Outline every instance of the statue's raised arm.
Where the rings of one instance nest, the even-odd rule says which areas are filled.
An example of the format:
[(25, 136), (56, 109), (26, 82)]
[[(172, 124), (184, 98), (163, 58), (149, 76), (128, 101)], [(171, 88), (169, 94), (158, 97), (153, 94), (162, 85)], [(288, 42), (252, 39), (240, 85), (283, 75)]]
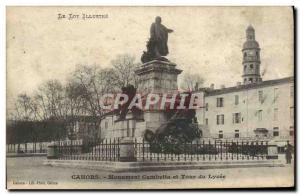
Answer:
[(171, 33), (175, 31), (171, 29), (167, 29), (168, 33)]

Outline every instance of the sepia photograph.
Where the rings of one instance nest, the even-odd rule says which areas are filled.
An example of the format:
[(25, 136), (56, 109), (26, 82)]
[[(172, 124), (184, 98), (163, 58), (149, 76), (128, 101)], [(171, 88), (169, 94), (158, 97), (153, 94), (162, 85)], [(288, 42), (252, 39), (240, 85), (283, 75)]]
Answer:
[(276, 188), (291, 189), (295, 187), (295, 147), (296, 143), (295, 128), (295, 34), (295, 11), (293, 6), (6, 6), (6, 189), (11, 190), (137, 190), (204, 189), (249, 189)]

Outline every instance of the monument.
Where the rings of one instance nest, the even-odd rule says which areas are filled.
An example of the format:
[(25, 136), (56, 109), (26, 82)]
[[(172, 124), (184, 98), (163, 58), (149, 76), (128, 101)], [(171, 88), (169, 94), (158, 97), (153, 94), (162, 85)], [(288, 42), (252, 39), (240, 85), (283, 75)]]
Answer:
[(166, 28), (162, 23), (161, 25), (162, 20), (160, 16), (155, 17), (155, 22), (151, 24), (150, 31), (150, 38), (148, 42), (147, 43), (147, 51), (142, 54), (141, 61), (144, 63), (148, 62), (152, 60), (158, 60), (167, 61), (169, 60), (162, 56), (167, 56), (169, 52), (167, 43), (168, 41), (168, 33), (174, 32), (172, 31), (174, 30)]
[[(156, 93), (160, 94), (167, 93), (173, 93), (178, 91), (177, 79), (178, 75), (183, 71), (176, 68), (176, 64), (169, 61), (165, 56), (169, 54), (168, 45), (168, 34), (174, 31), (170, 29), (161, 24), (162, 19), (159, 15), (155, 19), (155, 23), (152, 23), (150, 29), (150, 38), (147, 44), (147, 52), (144, 52), (141, 58), (143, 63), (137, 70), (136, 68), (135, 74), (139, 77), (139, 81), (138, 92), (143, 94), (152, 93)], [(144, 116), (146, 123), (148, 122), (147, 129), (154, 131), (164, 123), (167, 121), (167, 117), (166, 117), (164, 112), (160, 110), (149, 110), (144, 112)]]
[[(168, 34), (174, 31), (170, 29), (161, 24), (161, 17), (157, 16), (152, 24), (150, 28), (150, 38), (147, 43), (147, 51), (142, 54), (141, 60), (143, 64), (135, 70), (135, 73), (139, 78), (140, 83), (137, 91), (142, 94), (157, 93), (155, 94), (172, 93), (176, 93), (178, 89), (177, 80), (177, 76), (183, 71), (176, 68), (176, 64), (169, 61), (165, 56), (169, 54), (168, 45)], [(131, 120), (131, 122), (135, 124), (136, 133), (140, 138), (144, 137), (146, 132), (150, 132), (155, 133), (159, 127), (167, 122), (168, 118), (164, 110), (158, 110), (160, 109), (155, 109), (144, 110), (143, 116), (144, 120), (141, 124)], [(120, 155), (120, 161), (136, 161), (134, 153), (134, 142), (133, 137), (127, 137), (121, 140)]]
[(168, 34), (174, 31), (170, 29), (161, 24), (162, 20), (160, 16), (157, 16), (152, 24), (150, 28), (150, 38), (147, 44), (147, 51), (142, 54), (141, 61), (144, 63), (134, 72), (140, 77), (140, 83), (138, 91), (144, 93), (165, 93), (175, 91), (177, 91), (178, 87), (177, 82), (177, 76), (183, 71), (176, 68), (176, 64), (169, 61), (165, 56), (169, 54), (168, 43)]
[[(105, 116), (102, 120), (102, 124), (101, 129), (104, 129), (102, 137), (107, 138), (123, 137), (120, 141), (120, 161), (125, 162), (129, 162), (136, 161), (135, 149), (135, 140), (140, 142), (144, 141), (149, 142), (163, 140), (165, 138), (179, 139), (178, 135), (186, 135), (182, 136), (190, 139), (200, 137), (201, 133), (195, 116), (195, 110), (191, 109), (177, 109), (181, 100), (181, 95), (178, 91), (177, 77), (183, 71), (176, 68), (176, 64), (172, 62), (165, 57), (169, 52), (168, 47), (168, 33), (172, 31), (161, 24), (161, 18), (156, 16), (156, 22), (151, 25), (150, 30), (150, 39), (147, 45), (147, 52), (144, 52), (142, 60), (147, 59), (144, 57), (150, 57), (140, 66), (134, 72), (138, 76), (139, 84), (137, 90), (132, 86), (125, 87), (122, 91), (123, 94), (129, 95), (128, 102), (122, 105), (118, 111)], [(147, 102), (149, 96), (155, 95), (161, 99), (147, 107), (136, 109), (130, 108), (129, 104), (136, 95), (141, 95), (141, 102)], [(192, 93), (190, 92), (183, 95), (187, 99), (183, 98), (184, 106), (188, 106), (188, 103), (191, 98)], [(174, 107), (169, 105), (174, 98)], [(124, 131), (127, 134), (124, 136)]]

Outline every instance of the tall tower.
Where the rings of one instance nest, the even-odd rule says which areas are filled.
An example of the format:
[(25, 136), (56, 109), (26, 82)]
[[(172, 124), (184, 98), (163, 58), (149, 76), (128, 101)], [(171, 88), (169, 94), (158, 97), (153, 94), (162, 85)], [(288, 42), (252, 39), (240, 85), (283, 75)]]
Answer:
[(260, 73), (260, 50), (258, 42), (255, 39), (255, 31), (254, 29), (250, 24), (246, 30), (246, 41), (243, 45), (243, 50), (242, 48), (243, 56), (243, 76), (242, 74), (244, 84), (258, 83), (262, 81), (262, 79)]

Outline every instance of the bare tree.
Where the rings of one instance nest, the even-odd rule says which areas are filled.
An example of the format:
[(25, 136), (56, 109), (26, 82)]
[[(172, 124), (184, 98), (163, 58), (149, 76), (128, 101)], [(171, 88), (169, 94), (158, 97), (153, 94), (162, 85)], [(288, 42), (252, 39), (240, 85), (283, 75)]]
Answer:
[(134, 70), (140, 65), (139, 63), (135, 63), (135, 57), (132, 56), (127, 54), (122, 54), (124, 55), (118, 55), (115, 59), (111, 61), (112, 67), (113, 65), (114, 75), (113, 73), (114, 78), (117, 82), (116, 83), (119, 88), (121, 88), (130, 84), (135, 86), (136, 88), (138, 83), (138, 77), (135, 75)]
[(17, 100), (15, 104), (15, 115), (17, 120), (25, 121), (29, 121), (34, 119), (34, 115), (35, 115), (32, 103), (32, 101), (31, 97), (26, 94), (27, 93), (23, 93), (18, 95)]
[(83, 97), (83, 92), (84, 90), (82, 86), (77, 83), (75, 83), (71, 81), (69, 81), (66, 86), (65, 89), (65, 102), (64, 102), (67, 115), (72, 117), (80, 115), (85, 114), (86, 108), (86, 103)]
[(78, 93), (80, 94), (80, 98), (83, 100), (84, 108), (87, 112), (88, 115), (94, 117), (94, 127), (96, 131), (99, 127), (101, 117), (105, 112), (101, 107), (100, 101), (102, 96), (106, 93), (111, 93), (117, 91), (116, 84), (115, 75), (113, 70), (109, 68), (104, 69), (99, 66), (94, 65), (92, 66), (82, 65), (77, 67), (77, 68), (73, 74), (72, 83), (75, 85), (80, 86)]
[(100, 116), (102, 115), (102, 111), (100, 105), (100, 100), (102, 95), (106, 93), (111, 92), (114, 90), (114, 84), (112, 80), (110, 77), (109, 70), (107, 69), (102, 69), (98, 66), (86, 66), (82, 65), (77, 68), (73, 74), (73, 79), (72, 81), (74, 85), (76, 85), (80, 86), (80, 94), (82, 98), (86, 101), (87, 105), (86, 109), (90, 115), (95, 116)]
[(181, 82), (180, 86), (182, 89), (191, 91), (196, 90), (203, 85), (204, 81), (205, 81), (203, 77), (199, 74), (195, 73), (190, 73), (188, 72), (183, 74), (183, 78)]
[(35, 103), (38, 108), (38, 112), (40, 113), (41, 119), (47, 119), (51, 118), (56, 119), (62, 119), (67, 115), (67, 111), (64, 102), (65, 98), (64, 89), (63, 85), (57, 80), (48, 80), (48, 81), (44, 83), (39, 87), (34, 96)]
[(101, 117), (106, 111), (101, 108), (100, 103), (101, 97), (106, 93), (112, 93), (121, 91), (121, 88), (130, 84), (137, 86), (138, 81), (134, 71), (139, 64), (134, 62), (135, 58), (129, 55), (119, 55), (112, 62), (112, 68), (101, 68), (100, 66), (92, 65), (94, 66), (82, 65), (78, 66), (64, 86), (59, 80), (49, 80), (40, 85), (31, 98), (26, 94), (20, 94), (15, 104), (15, 112), (13, 118), (20, 120), (45, 121), (50, 120), (57, 120), (61, 122), (69, 123), (75, 122), (77, 117), (86, 116), (91, 116), (94, 118), (95, 126), (95, 131), (99, 126)]

